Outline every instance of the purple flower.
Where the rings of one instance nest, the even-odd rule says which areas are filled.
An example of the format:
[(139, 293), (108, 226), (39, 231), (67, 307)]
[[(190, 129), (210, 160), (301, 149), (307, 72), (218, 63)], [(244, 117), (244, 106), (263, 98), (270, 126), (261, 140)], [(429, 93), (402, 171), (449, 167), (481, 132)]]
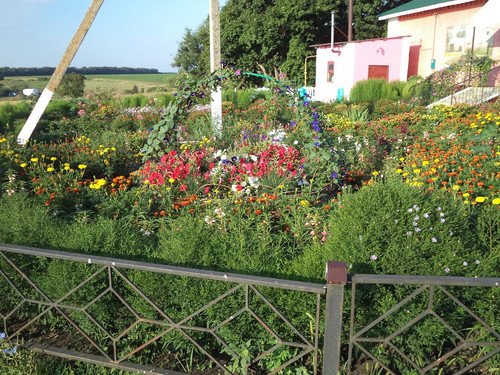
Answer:
[(334, 171), (333, 171), (330, 177), (331, 178), (333, 179), (338, 178), (338, 174)]
[(311, 103), (308, 101), (304, 101), (303, 104), (305, 106), (307, 106)]

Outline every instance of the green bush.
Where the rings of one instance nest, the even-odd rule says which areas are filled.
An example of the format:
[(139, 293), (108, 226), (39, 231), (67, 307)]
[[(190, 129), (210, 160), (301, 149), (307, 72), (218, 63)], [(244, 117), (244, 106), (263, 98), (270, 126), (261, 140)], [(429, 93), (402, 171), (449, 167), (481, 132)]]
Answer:
[(350, 94), (349, 101), (355, 103), (366, 102), (370, 103), (383, 98), (384, 88), (387, 84), (386, 80), (382, 79), (368, 79), (366, 80), (358, 81), (355, 85), (351, 90)]
[(15, 120), (28, 117), (31, 111), (31, 106), (25, 102), (20, 102), (22, 103), (12, 104), (8, 103), (0, 105), (0, 133), (5, 133), (9, 131), (13, 131), (13, 124)]
[(440, 192), (425, 194), (421, 191), (402, 182), (396, 180), (385, 183), (379, 182), (372, 186), (368, 186), (355, 193), (344, 195), (341, 200), (341, 206), (330, 221), (330, 234), (324, 249), (309, 248), (296, 265), (303, 264), (310, 270), (305, 273), (311, 277), (322, 278), (321, 268), (327, 260), (345, 261), (350, 266), (350, 272), (357, 273), (441, 275), (451, 274), (458, 275), (470, 275), (483, 274), (482, 270), (488, 262), (492, 261), (489, 249), (477, 246), (476, 239), (470, 229), (471, 223), (463, 204), (447, 196), (442, 196)]

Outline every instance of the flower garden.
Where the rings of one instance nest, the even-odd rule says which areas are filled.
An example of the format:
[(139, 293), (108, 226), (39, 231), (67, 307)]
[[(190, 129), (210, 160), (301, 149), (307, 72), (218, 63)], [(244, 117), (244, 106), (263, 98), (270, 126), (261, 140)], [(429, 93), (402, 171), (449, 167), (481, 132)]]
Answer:
[[(69, 104), (69, 110), (44, 118), (27, 146), (17, 146), (15, 126), (5, 127), (0, 135), (0, 242), (51, 249), (56, 249), (224, 271), (322, 282), (326, 260), (346, 261), (350, 273), (447, 275), (500, 277), (500, 148), (497, 142), (500, 120), (499, 104), (428, 108), (382, 100), (371, 104), (315, 103), (297, 93), (284, 79), (269, 84), (264, 96), (243, 109), (230, 102), (223, 103), (222, 134), (218, 135), (212, 130), (208, 91), (214, 86), (232, 87), (242, 73), (228, 68), (221, 76), (207, 76), (198, 82), (187, 81), (169, 104), (154, 98), (140, 108), (123, 108), (118, 98), (90, 96)], [(492, 313), (498, 327), (498, 305), (479, 303), (479, 310)], [(388, 301), (382, 298), (372, 303), (375, 311)]]

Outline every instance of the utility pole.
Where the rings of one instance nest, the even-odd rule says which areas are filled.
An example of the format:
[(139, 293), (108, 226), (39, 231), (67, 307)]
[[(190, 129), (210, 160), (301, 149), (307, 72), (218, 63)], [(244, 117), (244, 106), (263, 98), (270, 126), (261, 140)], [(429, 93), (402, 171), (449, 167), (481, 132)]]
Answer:
[(50, 101), (54, 93), (61, 81), (69, 65), (74, 57), (97, 14), (104, 0), (93, 0), (79, 27), (73, 37), (56, 69), (52, 75), (46, 87), (43, 91), (34, 108), (18, 136), (17, 140), (19, 144), (24, 145), (29, 139), (37, 124)]
[[(216, 72), (219, 69), (221, 61), (220, 34), (220, 19), (219, 0), (209, 0), (210, 6), (209, 18), (210, 26), (210, 68), (212, 73)], [(222, 134), (222, 89), (219, 85), (211, 94), (211, 112), (212, 122), (215, 134), (220, 137)]]

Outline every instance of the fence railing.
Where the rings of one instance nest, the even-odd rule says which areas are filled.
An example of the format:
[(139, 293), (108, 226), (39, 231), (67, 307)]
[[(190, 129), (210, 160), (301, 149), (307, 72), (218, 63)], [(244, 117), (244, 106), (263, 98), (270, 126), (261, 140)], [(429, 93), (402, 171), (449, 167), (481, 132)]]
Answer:
[[(480, 317), (474, 309), (459, 299), (464, 296), (453, 288), (492, 290), (500, 285), (500, 278), (443, 277), (364, 275), (347, 275), (345, 262), (327, 262), (326, 283), (320, 284), (186, 268), (88, 255), (0, 244), (0, 316), (3, 325), (0, 329), (12, 341), (24, 342), (25, 347), (51, 355), (139, 373), (162, 374), (179, 374), (207, 368), (222, 373), (266, 373), (273, 374), (292, 369), (296, 372), (334, 375), (343, 367), (342, 373), (356, 373), (361, 362), (393, 374), (409, 372), (425, 374), (457, 357), (472, 356), (465, 364), (448, 366), (453, 373), (462, 374), (500, 356), (500, 338), (498, 316)], [(444, 328), (453, 340), (442, 347), (448, 351), (424, 364), (418, 362), (412, 353), (405, 353), (398, 348), (406, 333), (429, 318)], [(464, 335), (463, 329), (451, 326), (456, 320), (480, 327), (480, 334)], [(397, 363), (390, 357), (399, 356), (405, 370), (392, 367)], [(489, 308), (500, 307), (494, 298)], [(452, 321), (446, 317), (446, 313), (454, 313)], [(350, 294), (350, 302), (344, 300), (344, 294)], [(379, 293), (371, 288), (386, 288)], [(368, 310), (366, 304), (367, 297), (370, 302)]]

